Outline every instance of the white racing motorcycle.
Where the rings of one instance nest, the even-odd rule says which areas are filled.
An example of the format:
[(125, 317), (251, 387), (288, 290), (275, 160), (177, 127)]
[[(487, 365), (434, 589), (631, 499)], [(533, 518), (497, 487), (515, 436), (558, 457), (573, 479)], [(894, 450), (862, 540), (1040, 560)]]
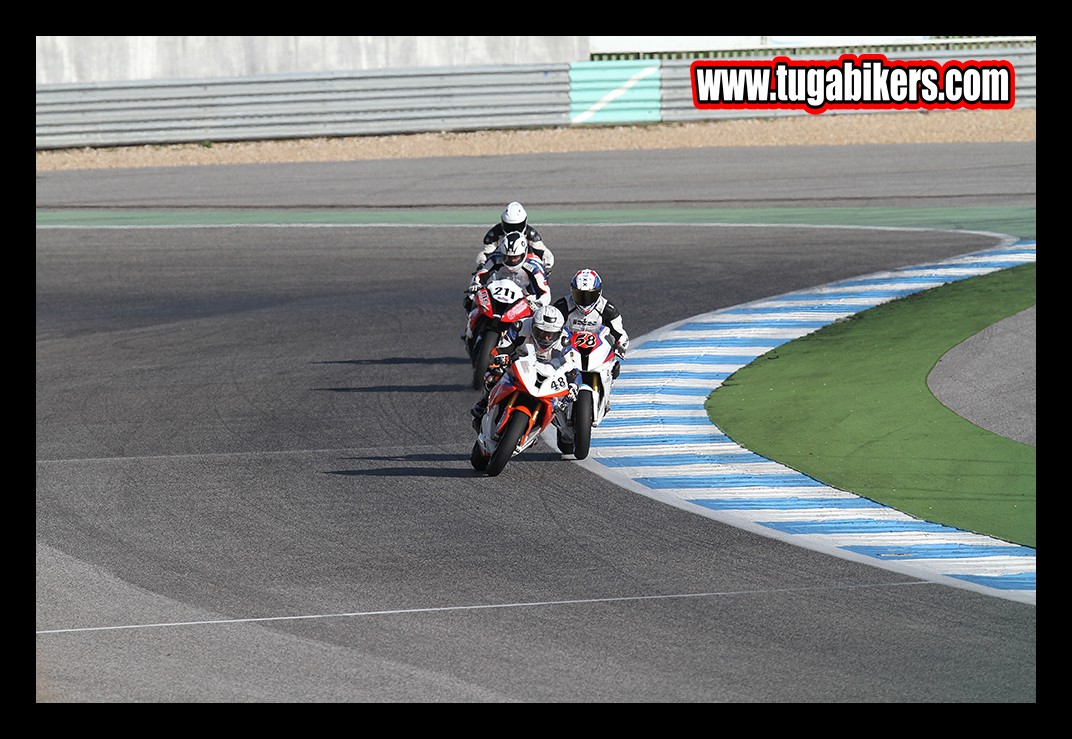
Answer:
[(569, 394), (568, 374), (576, 368), (569, 359), (560, 366), (538, 361), (534, 354), (519, 352), (519, 356), (512, 362), (497, 384), (490, 391), (487, 411), (484, 416), (470, 458), (473, 468), (493, 477), (500, 474), (510, 459), (533, 446), (556, 417), (556, 413)]
[(612, 373), (615, 363), (619, 359), (614, 350), (615, 342), (607, 326), (600, 326), (596, 331), (578, 331), (571, 334), (570, 354), (581, 373), (577, 380), (579, 391), (573, 403), (563, 405), (556, 422), (557, 432), (557, 446), (562, 454), (572, 454), (578, 459), (584, 459), (589, 455), (592, 429), (598, 426), (610, 408), (610, 398), (614, 380)]

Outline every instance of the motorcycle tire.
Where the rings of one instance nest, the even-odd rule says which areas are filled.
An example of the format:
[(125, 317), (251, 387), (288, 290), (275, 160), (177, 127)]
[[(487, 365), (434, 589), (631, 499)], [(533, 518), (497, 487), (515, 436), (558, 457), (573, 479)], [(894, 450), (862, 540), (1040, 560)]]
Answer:
[(486, 472), (487, 476), (496, 476), (501, 473), (512, 456), (523, 434), (528, 427), (528, 416), (521, 412), (515, 412), (510, 418), (498, 441), (497, 446), (487, 463)]
[(572, 418), (574, 429), (573, 453), (576, 459), (584, 459), (589, 455), (593, 417), (593, 398), (590, 392), (581, 392), (574, 402), (572, 410)]
[(484, 386), (484, 377), (489, 367), (493, 351), (498, 344), (501, 335), (493, 330), (485, 330), (478, 339), (474, 349), (472, 387), (481, 390)]
[(479, 446), (479, 442), (475, 442), (470, 457), (470, 463), (475, 470), (482, 472), (486, 470), (488, 463), (488, 458), (484, 456)]

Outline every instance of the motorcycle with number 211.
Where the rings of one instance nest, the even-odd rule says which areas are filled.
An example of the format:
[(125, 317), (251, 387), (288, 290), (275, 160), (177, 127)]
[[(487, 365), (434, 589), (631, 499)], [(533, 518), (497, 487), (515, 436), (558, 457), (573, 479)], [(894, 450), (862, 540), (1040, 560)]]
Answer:
[(470, 310), (466, 344), (472, 366), (472, 388), (483, 388), (484, 377), (507, 329), (532, 314), (532, 308), (525, 292), (514, 282), (507, 279), (497, 279), (476, 291), (474, 298), (474, 307)]

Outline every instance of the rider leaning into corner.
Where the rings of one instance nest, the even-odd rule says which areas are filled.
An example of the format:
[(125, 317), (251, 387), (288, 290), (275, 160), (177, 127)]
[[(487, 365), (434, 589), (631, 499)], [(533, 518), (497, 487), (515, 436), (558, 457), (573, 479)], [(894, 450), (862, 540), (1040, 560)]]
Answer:
[[(602, 293), (603, 286), (602, 279), (594, 269), (582, 269), (571, 279), (569, 295), (560, 298), (553, 304), (564, 316), (566, 330), (571, 333), (584, 332), (597, 332), (600, 326), (607, 326), (615, 342), (614, 350), (619, 360), (624, 357), (629, 344), (629, 337), (624, 327), (620, 312)], [(616, 361), (612, 370), (612, 378), (617, 379), (620, 372), (620, 360)]]
[[(522, 234), (513, 232), (504, 235), (500, 241), (497, 251), (479, 267), (472, 277), (463, 304), (467, 314), (473, 309), (473, 295), (482, 287), (494, 280), (505, 279), (516, 283), (526, 295), (533, 312), (539, 307), (549, 305), (551, 301), (551, 292), (542, 262), (530, 253), (527, 239)], [(466, 329), (462, 336), (463, 340), (469, 339), (470, 325), (467, 317)]]
[(551, 273), (554, 263), (553, 253), (544, 243), (541, 236), (535, 228), (528, 224), (526, 210), (521, 203), (515, 201), (508, 204), (502, 213), (500, 222), (487, 231), (483, 240), (483, 247), (476, 257), (475, 267), (478, 271), (501, 247), (502, 239), (507, 233), (521, 233), (527, 239), (530, 251), (542, 262), (547, 276)]
[[(483, 395), (471, 409), (474, 430), (479, 431), (483, 417), (487, 410), (490, 391), (500, 379), (509, 365), (521, 356), (535, 355), (537, 361), (549, 364), (557, 368), (573, 362), (563, 350), (569, 340), (569, 335), (564, 331), (565, 321), (561, 312), (553, 306), (540, 306), (532, 316), (523, 320), (519, 328), (511, 327), (506, 333), (504, 341), (485, 376)], [(568, 398), (571, 402), (576, 398), (579, 387), (576, 382), (579, 371), (575, 366), (566, 375), (570, 383)]]

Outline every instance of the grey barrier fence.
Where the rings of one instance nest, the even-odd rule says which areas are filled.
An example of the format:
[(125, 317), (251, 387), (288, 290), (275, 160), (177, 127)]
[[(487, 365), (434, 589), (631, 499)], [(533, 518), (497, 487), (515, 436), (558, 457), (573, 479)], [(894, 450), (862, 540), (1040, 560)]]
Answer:
[[(633, 101), (628, 94), (606, 103), (614, 117), (594, 117), (581, 124), (576, 115), (576, 71), (589, 63), (613, 67), (619, 62), (403, 69), (339, 73), (268, 75), (255, 77), (141, 81), (36, 86), (36, 149), (45, 149), (376, 135), (615, 124), (694, 121), (744, 117), (757, 118), (809, 114), (798, 110), (713, 110), (694, 107), (688, 59), (651, 60), (656, 98)], [(978, 58), (1008, 60), (1014, 68), (1016, 107), (1035, 107), (1035, 46), (986, 49)], [(887, 55), (900, 60), (968, 61), (968, 56), (957, 52), (909, 51)]]

